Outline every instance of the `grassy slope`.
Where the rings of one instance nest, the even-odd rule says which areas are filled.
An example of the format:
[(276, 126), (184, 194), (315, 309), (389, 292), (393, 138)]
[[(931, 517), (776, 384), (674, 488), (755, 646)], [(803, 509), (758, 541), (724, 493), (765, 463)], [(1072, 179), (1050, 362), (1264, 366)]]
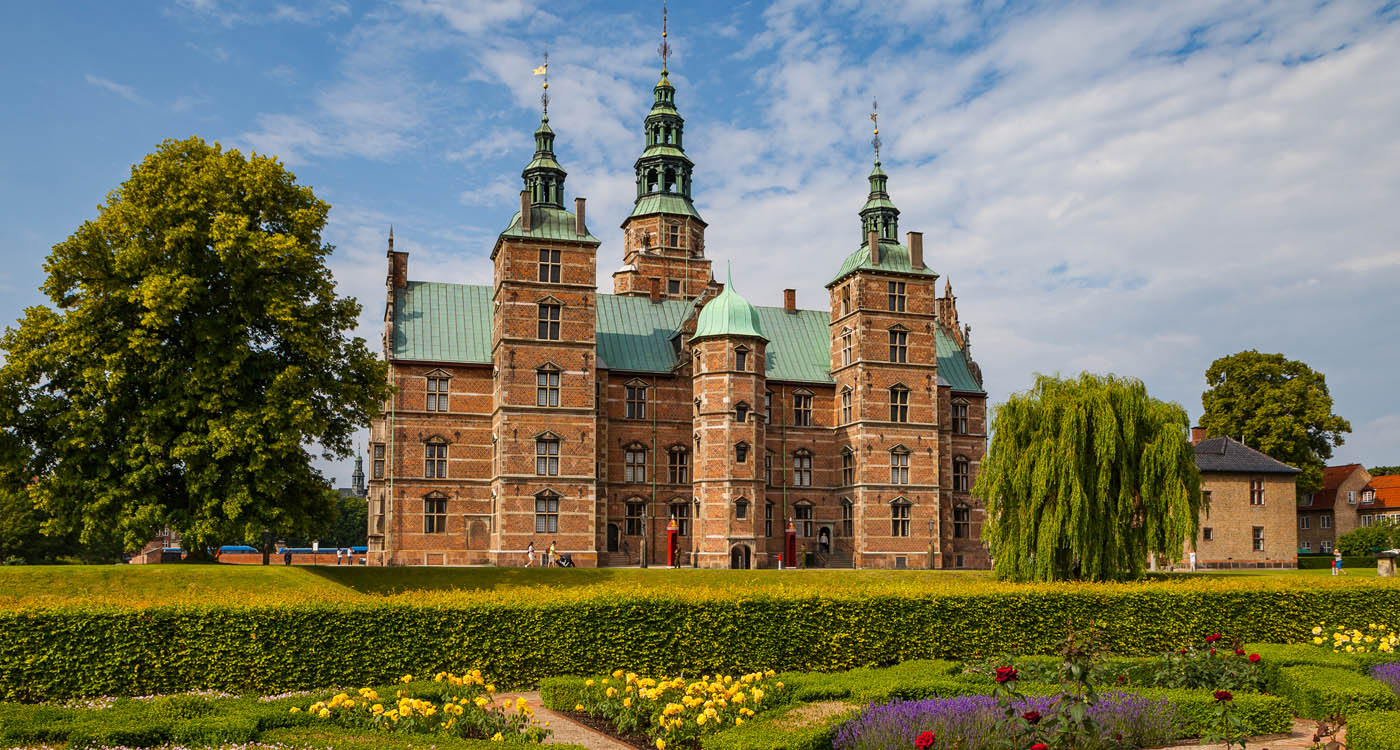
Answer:
[[(0, 566), (0, 609), (23, 609), (85, 603), (143, 607), (161, 604), (268, 604), (311, 601), (370, 601), (388, 597), (421, 600), (442, 596), (468, 598), (497, 597), (553, 599), (563, 596), (585, 596), (602, 591), (716, 594), (834, 595), (871, 589), (886, 593), (946, 594), (1033, 588), (995, 582), (990, 573), (939, 571), (756, 571), (629, 569), (399, 568), (204, 565), (153, 565), (145, 566)], [(1250, 588), (1400, 585), (1393, 580), (1377, 581), (1373, 570), (1356, 570), (1344, 578), (1333, 578), (1328, 570), (1239, 572), (1191, 576), (1180, 574), (1163, 576), (1154, 583), (1125, 585)]]

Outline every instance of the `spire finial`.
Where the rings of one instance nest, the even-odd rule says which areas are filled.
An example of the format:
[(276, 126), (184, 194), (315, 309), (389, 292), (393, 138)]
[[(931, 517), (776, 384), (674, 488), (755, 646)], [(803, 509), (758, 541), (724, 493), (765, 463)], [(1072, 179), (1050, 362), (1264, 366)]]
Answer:
[(533, 70), (533, 75), (545, 77), (542, 84), (541, 104), (543, 112), (542, 116), (542, 120), (548, 122), (548, 107), (550, 100), (548, 89), (549, 89), (548, 74), (548, 52), (546, 48), (544, 55), (544, 63)]
[(393, 225), (391, 224), (389, 228), (388, 241), (388, 250), (393, 253), (394, 247), (394, 238)]
[(872, 111), (870, 117), (874, 124), (872, 144), (874, 151), (875, 161), (877, 165), (880, 160), (879, 154), (881, 143), (879, 135), (878, 120), (878, 98), (872, 98)]
[(667, 3), (663, 0), (663, 24), (662, 39), (658, 47), (658, 52), (662, 59), (662, 74), (665, 75), (668, 71), (668, 60), (671, 49), (667, 40), (668, 36), (668, 14)]

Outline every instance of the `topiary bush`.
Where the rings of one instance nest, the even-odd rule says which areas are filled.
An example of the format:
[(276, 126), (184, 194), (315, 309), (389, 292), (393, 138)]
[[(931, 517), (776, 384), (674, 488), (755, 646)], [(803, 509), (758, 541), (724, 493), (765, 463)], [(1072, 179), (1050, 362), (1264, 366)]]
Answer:
[(1367, 711), (1355, 713), (1347, 717), (1347, 731), (1346, 738), (1348, 750), (1400, 750), (1400, 712), (1390, 711)]
[(1320, 719), (1339, 713), (1348, 716), (1357, 711), (1392, 709), (1396, 707), (1396, 697), (1389, 687), (1358, 672), (1334, 667), (1301, 665), (1280, 668), (1278, 678), (1277, 691), (1299, 715), (1307, 718)]

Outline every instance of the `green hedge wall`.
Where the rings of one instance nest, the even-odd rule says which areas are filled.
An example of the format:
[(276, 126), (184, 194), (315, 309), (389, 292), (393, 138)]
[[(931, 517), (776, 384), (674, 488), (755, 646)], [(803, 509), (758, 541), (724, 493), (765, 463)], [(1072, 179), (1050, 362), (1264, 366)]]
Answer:
[(1396, 696), (1388, 686), (1359, 673), (1338, 668), (1303, 665), (1280, 668), (1277, 687), (1278, 694), (1286, 699), (1299, 715), (1307, 718), (1322, 719), (1339, 712), (1346, 715), (1359, 711), (1393, 709), (1396, 705)]
[(1400, 750), (1400, 712), (1390, 711), (1374, 711), (1372, 712), (1359, 712), (1347, 717), (1347, 729), (1346, 740), (1348, 750)]
[(932, 658), (965, 658), (981, 653), (1050, 652), (1063, 635), (1066, 620), (1104, 622), (1106, 645), (1120, 655), (1148, 655), (1218, 631), (1250, 641), (1305, 642), (1316, 622), (1400, 622), (1400, 588), (1370, 585), (1299, 590), (1185, 590), (1179, 587), (1118, 589), (1083, 584), (1046, 590), (918, 597), (909, 595), (775, 596), (691, 598), (616, 594), (554, 603), (498, 603), (437, 605), (332, 603), (258, 607), (175, 607), (140, 610), (52, 609), (0, 613), (0, 699), (34, 701), (78, 696), (171, 693), (203, 688), (242, 693), (387, 682), (402, 674), (480, 667), (504, 687), (529, 685), (551, 675), (599, 673), (622, 667), (651, 675), (765, 669), (830, 671)]
[[(1299, 554), (1297, 565), (1299, 570), (1330, 569), (1334, 558), (1330, 555), (1303, 555)], [(1343, 570), (1375, 568), (1376, 560), (1373, 556), (1343, 556)]]

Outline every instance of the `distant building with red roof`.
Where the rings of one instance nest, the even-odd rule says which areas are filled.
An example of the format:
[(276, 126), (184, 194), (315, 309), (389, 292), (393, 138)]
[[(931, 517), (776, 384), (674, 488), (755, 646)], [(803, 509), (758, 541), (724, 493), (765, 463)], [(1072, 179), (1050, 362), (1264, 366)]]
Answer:
[[(1369, 510), (1374, 510), (1377, 500), (1373, 486), (1374, 480), (1362, 465), (1354, 463), (1343, 465), (1324, 467), (1322, 487), (1316, 492), (1300, 498), (1298, 510), (1299, 553), (1332, 553), (1338, 538), (1360, 526), (1371, 523)], [(1400, 512), (1400, 500), (1396, 509)]]

